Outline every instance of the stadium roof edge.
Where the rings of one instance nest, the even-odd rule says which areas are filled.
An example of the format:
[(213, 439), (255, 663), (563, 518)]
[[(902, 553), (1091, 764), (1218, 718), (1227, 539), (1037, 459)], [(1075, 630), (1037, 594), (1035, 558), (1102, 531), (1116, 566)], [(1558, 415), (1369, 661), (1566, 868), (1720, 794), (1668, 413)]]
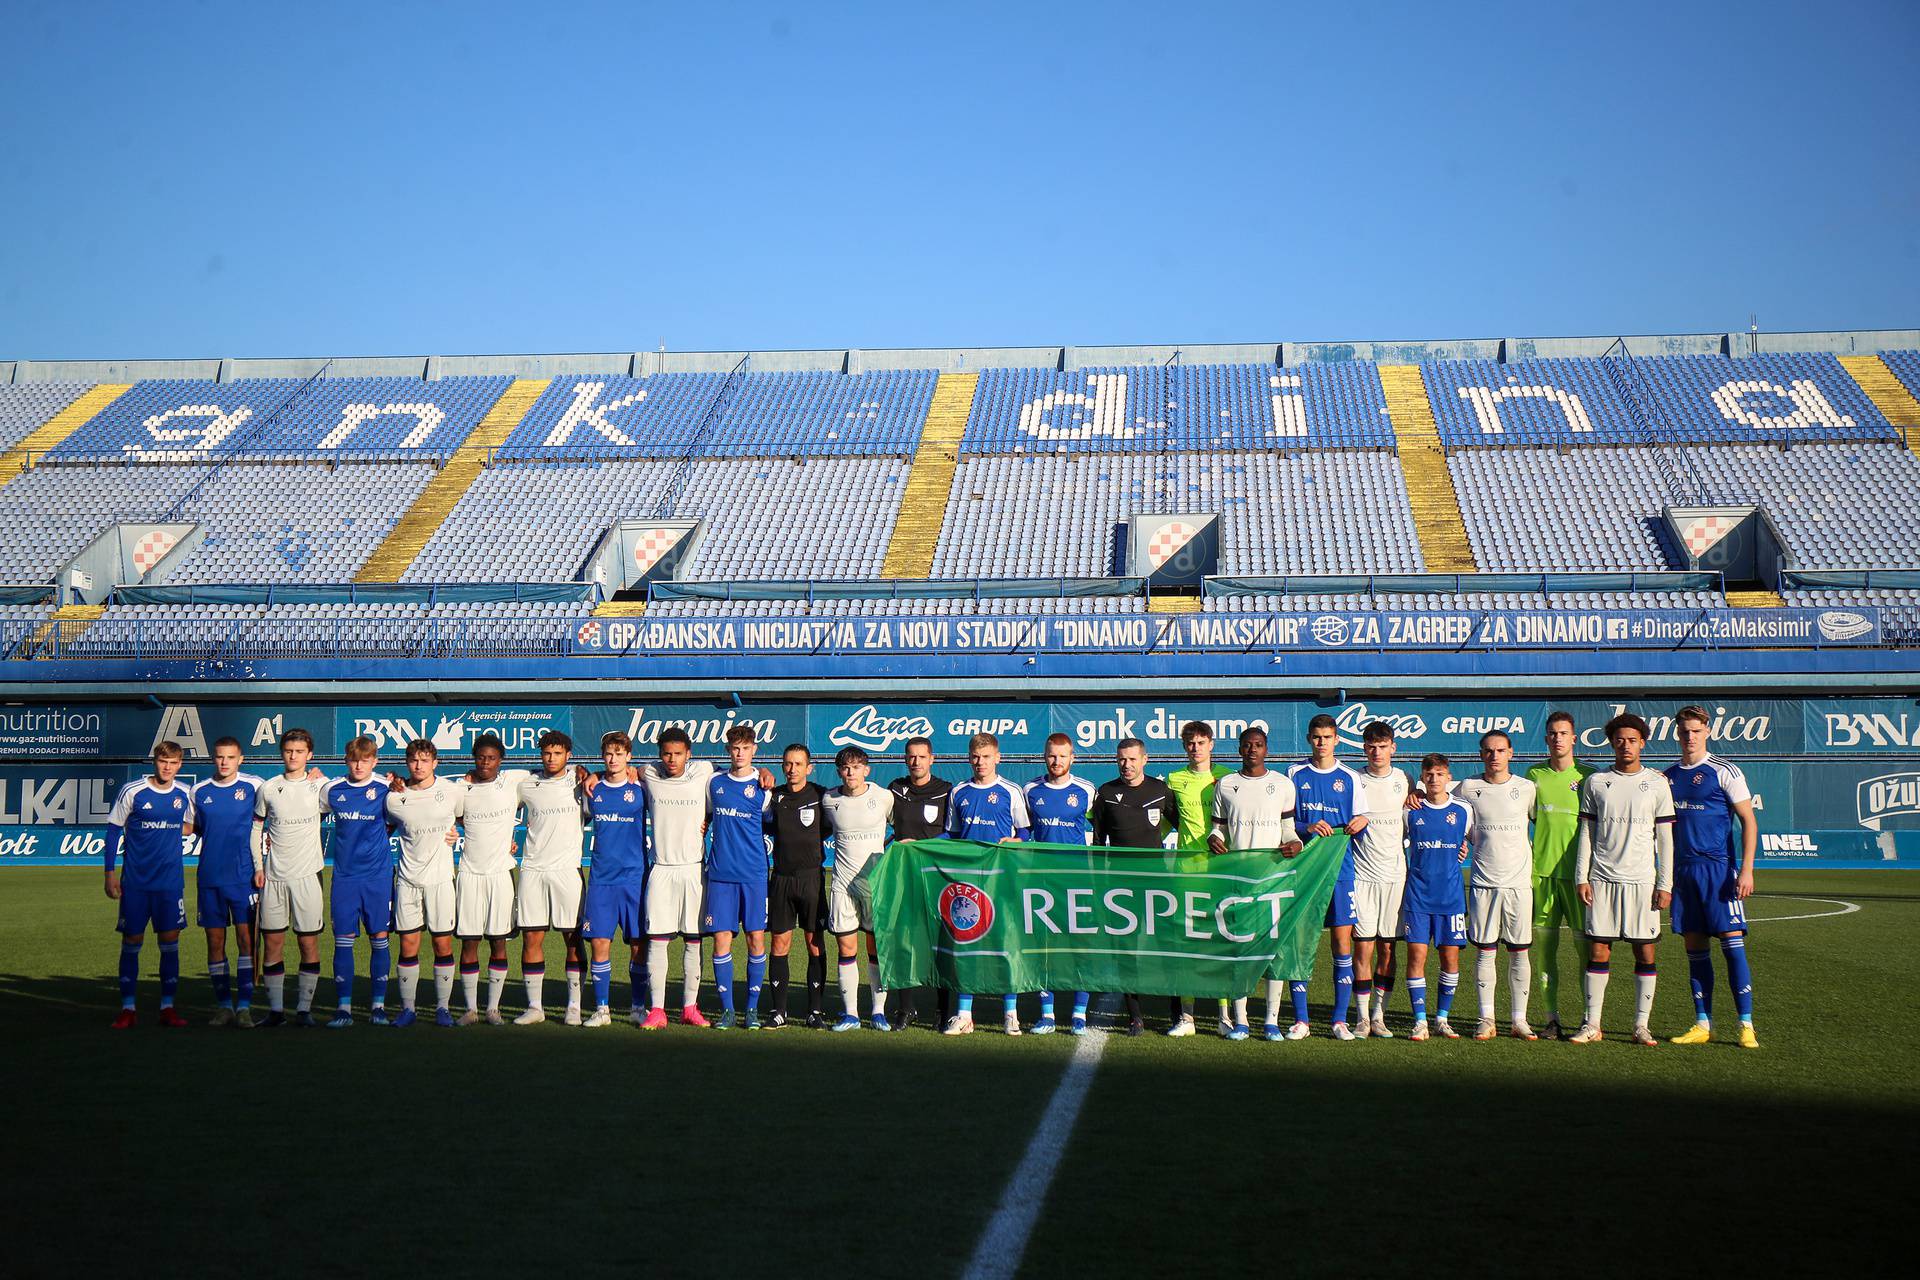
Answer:
[[(756, 372), (817, 371), (853, 373), (898, 369), (970, 372), (990, 368), (1052, 368), (1069, 370), (1092, 366), (1185, 363), (1272, 363), (1285, 366), (1354, 360), (1400, 363), (1466, 358), (1511, 361), (1530, 358), (1599, 356), (1617, 339), (1614, 335), (1585, 336), (1176, 344), (719, 351), (171, 359), (30, 360), (0, 361), (0, 383), (129, 382), (145, 379), (188, 379), (228, 382), (251, 378), (310, 377), (325, 366), (333, 377), (409, 377), (430, 381), (453, 376), (553, 377), (568, 374), (642, 375), (660, 372), (727, 372), (745, 355)], [(1920, 347), (1920, 327), (1882, 330), (1620, 335), (1634, 354), (1658, 355), (1799, 352), (1855, 354)]]

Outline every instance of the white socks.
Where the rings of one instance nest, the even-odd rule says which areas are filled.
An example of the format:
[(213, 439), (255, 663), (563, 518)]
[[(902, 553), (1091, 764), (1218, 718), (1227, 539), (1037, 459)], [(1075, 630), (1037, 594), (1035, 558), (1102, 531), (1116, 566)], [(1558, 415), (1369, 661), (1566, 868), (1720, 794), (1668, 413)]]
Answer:
[(1475, 973), (1479, 1020), (1492, 1021), (1495, 1015), (1496, 971), (1497, 953), (1495, 948), (1476, 948)]
[(477, 969), (462, 971), (460, 978), (466, 1009), (470, 1012), (479, 1013), (478, 994), (479, 975)]
[(1585, 1001), (1584, 1023), (1591, 1027), (1599, 1028), (1605, 993), (1610, 975), (1606, 969), (1595, 970), (1589, 966), (1584, 979)]
[(318, 971), (309, 971), (304, 968), (298, 975), (297, 1011), (304, 1013), (310, 1011), (319, 980)]
[(1530, 995), (1531, 968), (1529, 951), (1523, 949), (1509, 952), (1509, 975), (1511, 1019), (1514, 1023), (1526, 1022)]
[(1241, 997), (1232, 1001), (1231, 1010), (1231, 1019), (1236, 1027), (1246, 1025), (1248, 1013), (1248, 997)]
[(858, 965), (857, 958), (839, 958), (837, 974), (839, 988), (845, 1014), (855, 1018), (859, 1016), (857, 995), (858, 983)]
[[(1265, 1013), (1267, 1025), (1287, 1025), (1287, 1020), (1282, 1017), (1282, 1001), (1287, 995), (1287, 982), (1275, 980), (1268, 980), (1265, 985)], [(1243, 1015), (1245, 1002), (1241, 1001), (1239, 1010)]]
[(1635, 1022), (1636, 1028), (1646, 1028), (1654, 1002), (1656, 975), (1651, 972), (1640, 972), (1636, 969), (1636, 994), (1637, 998)]
[(528, 1009), (542, 1009), (544, 1001), (544, 969), (523, 972), (523, 978), (526, 995), (526, 1001)]
[(582, 979), (580, 971), (577, 967), (569, 967), (567, 971), (568, 1007), (577, 1009), (581, 1006), (582, 984)]
[(701, 979), (701, 943), (695, 939), (685, 942), (683, 954), (683, 1007), (691, 1007), (697, 1005)]
[(417, 958), (411, 961), (403, 959), (399, 962), (400, 985), (403, 1010), (415, 1010), (417, 1001), (417, 991), (420, 979), (420, 968)]
[(487, 1012), (494, 1015), (498, 1012), (508, 970), (503, 966), (489, 966)]
[(454, 965), (450, 956), (444, 962), (436, 957), (434, 968), (434, 982), (436, 1002), (436, 1010), (449, 1008), (454, 982)]
[(649, 989), (649, 1009), (664, 1008), (668, 971), (669, 938), (649, 939), (648, 965)]
[(266, 976), (265, 984), (267, 991), (270, 1011), (276, 1013), (284, 1012), (284, 973), (271, 973)]

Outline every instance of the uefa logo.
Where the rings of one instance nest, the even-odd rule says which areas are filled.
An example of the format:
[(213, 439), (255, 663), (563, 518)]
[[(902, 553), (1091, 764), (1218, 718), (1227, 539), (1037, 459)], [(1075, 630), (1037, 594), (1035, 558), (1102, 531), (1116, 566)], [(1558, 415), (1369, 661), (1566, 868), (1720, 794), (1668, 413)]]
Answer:
[(956, 882), (945, 886), (939, 897), (937, 907), (940, 918), (955, 942), (963, 944), (978, 940), (990, 930), (994, 920), (994, 907), (988, 895), (977, 886), (967, 882)]

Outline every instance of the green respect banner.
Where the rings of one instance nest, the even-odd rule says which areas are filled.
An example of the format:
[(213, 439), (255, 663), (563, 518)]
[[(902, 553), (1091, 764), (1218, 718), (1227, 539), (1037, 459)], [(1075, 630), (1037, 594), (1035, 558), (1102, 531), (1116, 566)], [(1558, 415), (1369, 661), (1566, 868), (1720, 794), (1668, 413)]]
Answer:
[(939, 839), (895, 843), (871, 873), (881, 978), (887, 990), (932, 985), (981, 995), (1051, 989), (1230, 998), (1248, 995), (1265, 979), (1310, 979), (1324, 916), (1348, 847), (1345, 833), (1309, 840), (1300, 854), (1288, 860), (1271, 851), (1211, 856), (1072, 845), (1005, 844)]

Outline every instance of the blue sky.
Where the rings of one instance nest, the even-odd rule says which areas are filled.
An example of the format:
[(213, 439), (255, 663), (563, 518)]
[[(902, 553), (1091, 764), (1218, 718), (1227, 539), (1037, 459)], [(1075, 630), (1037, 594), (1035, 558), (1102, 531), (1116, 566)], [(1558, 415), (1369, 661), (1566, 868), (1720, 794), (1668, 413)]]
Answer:
[(7, 2), (8, 75), (0, 81), (0, 359), (730, 349), (1236, 341), (1681, 332), (1742, 328), (1753, 311), (1767, 330), (1920, 326), (1920, 4), (1210, 5), (80, 5)]

